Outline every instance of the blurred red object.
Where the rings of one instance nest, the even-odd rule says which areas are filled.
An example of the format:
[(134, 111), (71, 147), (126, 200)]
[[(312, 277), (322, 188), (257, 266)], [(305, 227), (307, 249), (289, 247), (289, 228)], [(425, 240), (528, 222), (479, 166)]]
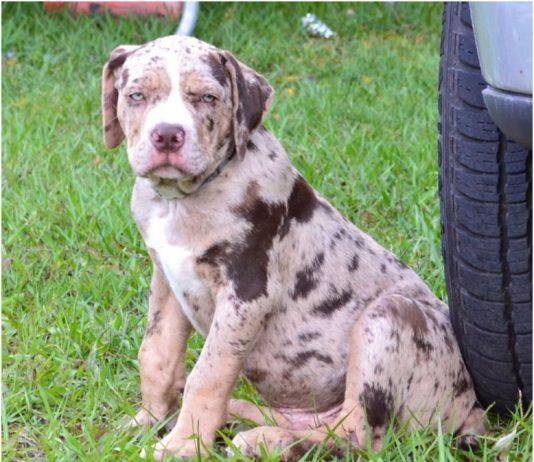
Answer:
[(180, 16), (182, 8), (182, 2), (45, 2), (45, 10), (50, 11), (62, 8), (67, 6), (73, 13), (88, 14), (94, 14), (108, 12), (118, 15), (127, 16), (131, 14), (140, 16), (149, 15), (155, 15), (166, 16), (177, 20)]

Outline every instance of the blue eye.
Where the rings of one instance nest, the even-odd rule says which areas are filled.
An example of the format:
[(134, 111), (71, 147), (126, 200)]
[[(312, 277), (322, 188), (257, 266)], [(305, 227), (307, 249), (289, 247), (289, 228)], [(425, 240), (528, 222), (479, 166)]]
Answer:
[(201, 100), (205, 103), (211, 103), (215, 101), (216, 99), (217, 98), (213, 95), (209, 94), (206, 94), (202, 96)]
[(144, 95), (142, 93), (138, 92), (135, 92), (128, 95), (130, 99), (131, 99), (134, 101), (141, 101), (145, 99)]

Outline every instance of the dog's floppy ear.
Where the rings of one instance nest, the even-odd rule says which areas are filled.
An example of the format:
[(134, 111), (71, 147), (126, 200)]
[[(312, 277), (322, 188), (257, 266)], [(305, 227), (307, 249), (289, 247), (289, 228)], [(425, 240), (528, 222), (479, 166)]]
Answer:
[(117, 117), (117, 112), (118, 92), (115, 86), (117, 72), (122, 66), (129, 55), (140, 46), (130, 45), (121, 45), (113, 50), (108, 61), (103, 67), (102, 80), (102, 108), (103, 122), (104, 142), (107, 148), (112, 149), (118, 146), (124, 138), (124, 134)]
[(230, 52), (222, 52), (221, 61), (229, 73), (231, 82), (233, 111), (233, 124), (234, 138), (237, 155), (242, 158), (246, 150), (246, 146), (250, 133), (260, 125), (264, 118), (267, 111), (271, 104), (274, 93), (274, 91), (266, 79), (247, 66), (237, 61)]

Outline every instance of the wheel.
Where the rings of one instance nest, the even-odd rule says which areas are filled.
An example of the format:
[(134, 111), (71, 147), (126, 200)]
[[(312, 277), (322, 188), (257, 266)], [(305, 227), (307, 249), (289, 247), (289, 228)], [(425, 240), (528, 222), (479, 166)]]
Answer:
[(468, 3), (449, 2), (444, 6), (439, 87), (439, 111), (440, 115), (438, 149), (443, 253), (451, 319), (464, 359), (474, 381), (479, 400), (484, 407), (493, 404), (493, 410), (503, 414), (513, 409), (520, 399), (525, 405), (532, 401), (532, 256), (531, 151), (506, 138), (493, 123), (486, 109), (481, 92), (487, 86), (480, 71)]

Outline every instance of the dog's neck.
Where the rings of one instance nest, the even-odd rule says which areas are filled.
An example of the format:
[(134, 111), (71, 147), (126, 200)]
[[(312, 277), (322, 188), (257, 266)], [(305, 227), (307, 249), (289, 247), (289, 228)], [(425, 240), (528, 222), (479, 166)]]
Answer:
[(219, 164), (212, 173), (202, 180), (199, 186), (193, 193), (193, 194), (200, 190), (204, 186), (211, 181), (217, 177), (230, 161), (234, 158), (236, 154), (236, 150), (232, 149), (229, 155), (226, 156)]

